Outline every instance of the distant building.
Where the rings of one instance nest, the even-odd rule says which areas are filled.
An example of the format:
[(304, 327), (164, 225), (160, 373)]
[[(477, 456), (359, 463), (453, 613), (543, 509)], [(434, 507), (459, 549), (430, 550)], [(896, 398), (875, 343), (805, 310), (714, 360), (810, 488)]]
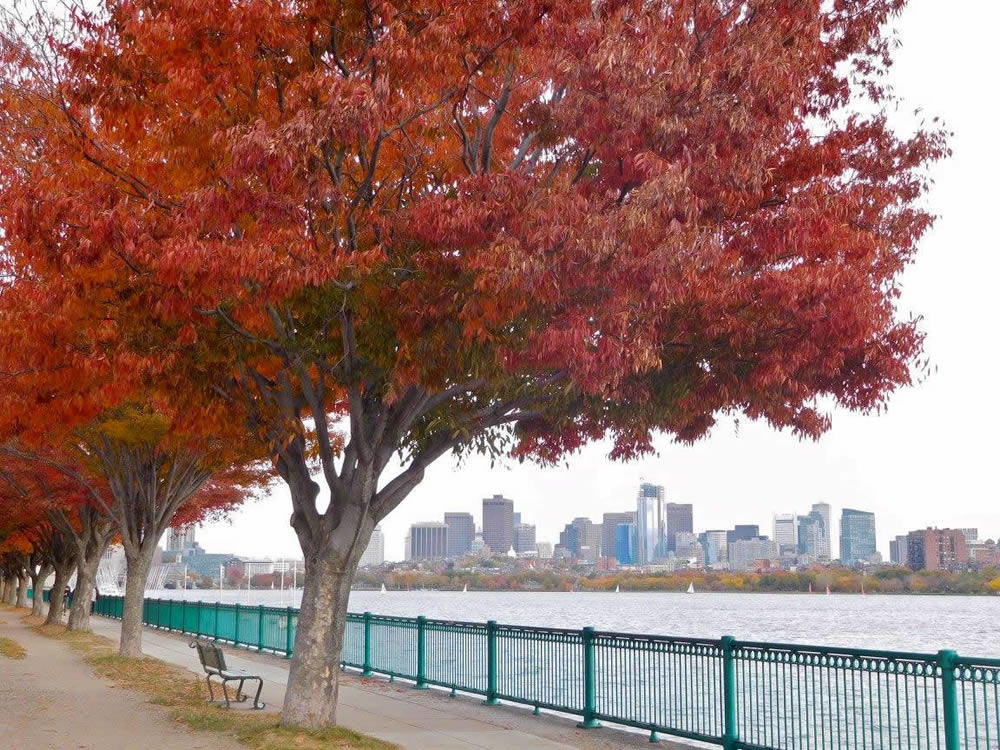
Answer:
[(796, 516), (793, 514), (776, 514), (773, 519), (773, 540), (778, 544), (780, 554), (795, 554), (798, 550)]
[(965, 538), (966, 542), (969, 543), (978, 541), (978, 528), (961, 528), (957, 530), (962, 533)]
[(899, 535), (890, 540), (890, 562), (904, 567), (910, 567), (908, 549), (908, 535)]
[(977, 567), (988, 566), (1000, 566), (1000, 546), (992, 540), (976, 540), (972, 542), (967, 542), (967, 546), (970, 563)]
[(168, 529), (165, 552), (181, 552), (195, 548), (196, 543), (194, 524), (181, 527)]
[(761, 561), (777, 561), (780, 556), (779, 545), (773, 540), (762, 537), (751, 539), (737, 539), (727, 545), (729, 564), (730, 568), (735, 571), (743, 571), (755, 569)]
[(960, 529), (945, 529), (927, 528), (927, 529), (910, 532), (907, 538), (907, 551), (909, 566), (914, 570), (954, 570), (966, 567), (970, 560), (965, 534)]
[(813, 560), (826, 562), (830, 561), (829, 504), (818, 504), (805, 516), (798, 516), (796, 520), (797, 552), (800, 556), (807, 556)]
[(445, 512), (444, 521), (448, 528), (448, 539), (447, 558), (458, 558), (471, 553), (473, 541), (475, 537), (475, 523), (471, 513), (461, 512)]
[(379, 566), (383, 564), (385, 560), (385, 542), (383, 533), (380, 526), (376, 526), (372, 534), (369, 542), (365, 550), (360, 559), (359, 565), (363, 567), (368, 566)]
[(487, 498), (482, 500), (483, 514), (483, 541), (495, 555), (502, 555), (512, 548), (513, 544), (514, 514), (513, 501), (500, 495), (495, 495), (491, 498)]
[(636, 511), (603, 513), (602, 528), (601, 553), (603, 557), (613, 558), (617, 559), (617, 538), (618, 526), (622, 524), (635, 524), (636, 516)]
[(641, 565), (651, 563), (658, 557), (664, 556), (666, 548), (665, 490), (663, 486), (646, 483), (641, 483), (637, 498), (636, 527), (636, 563)]
[[(614, 557), (620, 565), (631, 565), (635, 564), (635, 542), (636, 526), (634, 522), (631, 523), (619, 523), (615, 528), (615, 534)], [(607, 516), (606, 514), (603, 526), (607, 529), (608, 523)]]
[(693, 533), (693, 504), (667, 503), (666, 510), (667, 552), (676, 551), (678, 546), (677, 535), (683, 533)]
[(840, 560), (845, 565), (854, 565), (860, 562), (868, 562), (876, 560), (878, 556), (876, 542), (875, 519), (874, 513), (854, 509), (844, 508), (841, 515), (840, 534)]
[(536, 550), (540, 559), (551, 559), (553, 556), (553, 546), (551, 542), (536, 542)]
[(421, 522), (410, 525), (410, 560), (441, 559), (447, 557), (448, 541), (448, 526), (442, 522)]
[(707, 566), (712, 566), (724, 564), (728, 562), (728, 551), (727, 547), (728, 539), (728, 532), (724, 530), (707, 530), (702, 536), (702, 543), (705, 553), (705, 562)]
[(514, 527), (514, 535), (513, 548), (516, 554), (523, 555), (537, 552), (536, 545), (536, 527), (531, 524), (519, 524)]
[(692, 565), (696, 567), (704, 567), (705, 563), (705, 551), (703, 546), (698, 540), (698, 535), (692, 532), (680, 531), (674, 533), (674, 549), (673, 553), (678, 559), (687, 561)]
[(759, 526), (754, 524), (736, 524), (733, 529), (727, 532), (727, 543), (731, 543), (738, 540), (749, 540), (761, 538)]

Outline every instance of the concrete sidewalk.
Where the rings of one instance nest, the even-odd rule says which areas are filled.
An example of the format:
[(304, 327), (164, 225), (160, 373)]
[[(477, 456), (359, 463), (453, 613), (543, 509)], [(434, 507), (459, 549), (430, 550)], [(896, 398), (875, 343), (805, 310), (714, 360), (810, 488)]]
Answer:
[[(485, 707), (479, 697), (461, 696), (449, 699), (447, 692), (436, 690), (415, 690), (409, 682), (393, 682), (380, 678), (362, 678), (349, 671), (342, 673), (339, 697), (338, 723), (345, 727), (409, 748), (424, 750), (486, 750), (580, 748), (599, 750), (633, 747), (649, 747), (648, 736), (607, 727), (585, 731), (575, 727), (577, 720), (546, 713), (536, 717), (524, 708), (506, 705)], [(281, 711), (288, 674), (288, 661), (278, 657), (230, 647), (225, 649), (227, 662), (231, 667), (259, 674), (265, 679), (262, 695), (268, 710)], [(189, 637), (146, 627), (143, 636), (143, 649), (146, 654), (202, 675), (195, 651), (188, 646)], [(115, 640), (119, 638), (120, 621), (94, 616), (91, 621), (94, 632)], [(658, 747), (675, 750), (693, 747), (664, 741)]]

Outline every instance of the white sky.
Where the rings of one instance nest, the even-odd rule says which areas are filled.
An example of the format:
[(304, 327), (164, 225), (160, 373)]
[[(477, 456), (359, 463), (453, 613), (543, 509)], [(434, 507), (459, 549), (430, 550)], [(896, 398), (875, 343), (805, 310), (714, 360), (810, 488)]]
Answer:
[[(980, 536), (1000, 536), (1000, 511), (994, 470), (1000, 409), (993, 389), (1000, 366), (997, 342), (995, 289), (1000, 269), (995, 226), (1000, 209), (997, 182), (1000, 166), (995, 97), (996, 29), (1000, 27), (1000, 3), (993, 0), (913, 0), (898, 24), (902, 44), (892, 78), (909, 111), (920, 106), (929, 118), (939, 114), (953, 132), (953, 158), (936, 166), (930, 204), (940, 220), (924, 240), (916, 264), (905, 273), (902, 311), (924, 314), (928, 353), (938, 370), (927, 382), (894, 396), (887, 414), (867, 417), (835, 412), (833, 430), (817, 442), (805, 442), (744, 420), (737, 436), (730, 424), (720, 425), (711, 436), (692, 448), (659, 440), (659, 456), (626, 465), (606, 460), (607, 446), (596, 445), (569, 459), (567, 467), (547, 469), (515, 464), (491, 469), (487, 460), (472, 459), (460, 467), (448, 456), (429, 469), (422, 485), (383, 522), (387, 559), (402, 559), (405, 530), (413, 521), (440, 520), (445, 511), (469, 511), (481, 522), (481, 499), (498, 492), (512, 498), (525, 523), (536, 523), (538, 540), (556, 542), (560, 528), (575, 516), (587, 515), (599, 522), (604, 511), (634, 509), (639, 478), (665, 485), (668, 501), (694, 503), (695, 530), (731, 527), (733, 523), (759, 523), (768, 535), (775, 512), (806, 512), (812, 502), (829, 501), (837, 518), (843, 506), (875, 511), (879, 550), (887, 557), (890, 536), (927, 525), (980, 528)], [(198, 540), (209, 551), (265, 556), (301, 556), (288, 520), (292, 509), (284, 486), (277, 483), (270, 497), (249, 504), (225, 521), (198, 530)]]

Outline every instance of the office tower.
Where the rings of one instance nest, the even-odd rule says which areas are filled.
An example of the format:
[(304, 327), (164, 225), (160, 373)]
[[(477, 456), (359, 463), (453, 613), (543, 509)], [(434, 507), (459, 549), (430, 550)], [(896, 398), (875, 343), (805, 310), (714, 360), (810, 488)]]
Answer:
[(807, 556), (813, 560), (828, 561), (830, 547), (826, 523), (821, 512), (817, 511), (815, 507), (807, 516), (797, 516), (797, 551), (799, 555)]
[(666, 520), (667, 552), (676, 551), (678, 544), (676, 535), (680, 533), (693, 533), (693, 504), (666, 503)]
[(642, 482), (639, 489), (637, 500), (636, 527), (636, 547), (635, 552), (636, 564), (647, 564), (666, 552), (666, 521), (664, 504), (665, 492), (664, 487)]
[(763, 561), (773, 561), (778, 560), (780, 553), (778, 542), (761, 537), (751, 539), (737, 539), (728, 543), (727, 548), (730, 569), (736, 571), (751, 570)]
[(840, 530), (840, 560), (845, 565), (852, 565), (862, 562), (872, 561), (877, 556), (875, 524), (875, 517), (873, 513), (854, 509), (846, 508), (842, 510)]
[(410, 525), (410, 559), (415, 560), (438, 559), (446, 557), (448, 546), (448, 526), (441, 522), (421, 522)]
[(908, 536), (907, 552), (909, 565), (913, 570), (927, 570), (931, 571), (960, 569), (966, 566), (970, 559), (965, 535), (961, 529), (945, 529), (927, 528), (927, 529), (910, 532)]
[(553, 546), (551, 542), (536, 542), (536, 550), (540, 559), (550, 559), (553, 555)]
[(578, 517), (568, 524), (560, 536), (560, 544), (570, 551), (573, 557), (592, 562), (596, 562), (600, 555), (601, 535), (601, 524), (594, 524), (589, 518)]
[(796, 518), (794, 514), (775, 514), (773, 522), (773, 540), (779, 545), (779, 549), (782, 554), (794, 554), (797, 549), (797, 537)]
[(636, 511), (628, 511), (624, 512), (612, 512), (603, 514), (602, 523), (601, 555), (604, 557), (617, 559), (617, 527), (621, 524), (634, 524), (636, 517)]
[(828, 561), (832, 559), (832, 529), (831, 506), (827, 503), (813, 503), (809, 516), (817, 516), (822, 520), (823, 528), (823, 538), (816, 555), (817, 559), (824, 561)]
[(445, 512), (444, 521), (448, 528), (448, 542), (447, 557), (456, 558), (469, 554), (472, 550), (472, 546), (476, 531), (473, 517), (471, 513), (459, 512)]
[(978, 528), (962, 528), (957, 530), (962, 533), (967, 543), (974, 542), (978, 541)]
[(369, 542), (359, 562), (360, 566), (376, 566), (384, 564), (384, 536), (380, 526), (376, 526), (372, 534)]
[(905, 567), (909, 567), (908, 539), (908, 535), (899, 535), (890, 541), (890, 562)]
[(728, 553), (727, 549), (728, 537), (728, 532), (724, 530), (709, 530), (704, 533), (702, 542), (705, 552), (705, 562), (707, 566), (719, 565), (728, 561)]
[[(615, 528), (615, 534), (614, 557), (620, 565), (631, 565), (635, 564), (635, 539), (636, 527), (634, 522), (628, 522), (626, 523), (619, 523)], [(607, 526), (607, 518), (605, 515), (605, 521), (604, 525)]]
[(500, 495), (495, 495), (491, 498), (483, 499), (483, 539), (486, 544), (495, 555), (502, 555), (512, 548), (513, 542), (513, 501)]
[(170, 552), (182, 552), (195, 547), (195, 525), (189, 525), (178, 528), (168, 528), (166, 547), (165, 551)]
[(754, 524), (736, 524), (733, 530), (727, 531), (727, 543), (731, 543), (738, 540), (749, 540), (761, 538), (759, 526)]
[(514, 527), (514, 534), (513, 549), (519, 555), (536, 552), (536, 527), (532, 524), (519, 524)]

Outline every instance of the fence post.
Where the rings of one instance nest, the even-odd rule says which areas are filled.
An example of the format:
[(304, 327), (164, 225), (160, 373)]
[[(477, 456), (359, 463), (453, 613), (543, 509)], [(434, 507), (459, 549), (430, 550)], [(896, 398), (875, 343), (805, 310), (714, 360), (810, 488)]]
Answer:
[(217, 642), (219, 638), (219, 608), (220, 604), (217, 600), (214, 607), (214, 632), (213, 639)]
[(236, 602), (234, 607), (235, 611), (234, 638), (234, 645), (238, 647), (240, 645), (239, 638), (240, 614), (240, 604)]
[(959, 750), (959, 730), (958, 707), (955, 672), (958, 655), (954, 650), (940, 650), (938, 654), (937, 662), (941, 668), (943, 712), (945, 743), (946, 750)]
[(258, 652), (261, 652), (263, 647), (263, 629), (264, 621), (263, 617), (264, 611), (264, 606), (262, 605), (258, 605), (258, 627), (257, 648)]
[(601, 726), (595, 717), (596, 711), (596, 677), (595, 636), (593, 627), (583, 627), (582, 634), (584, 665), (584, 698), (583, 721), (576, 726), (583, 728), (595, 728)]
[(290, 606), (286, 608), (286, 637), (285, 658), (290, 658), (293, 650), (292, 620), (293, 614), (293, 610)]
[(415, 686), (416, 689), (427, 689), (426, 676), (426, 619), (423, 615), (416, 617), (417, 631), (417, 678)]
[(485, 705), (497, 705), (499, 702), (497, 696), (497, 623), (493, 620), (487, 621), (487, 691)]
[(724, 709), (724, 725), (723, 746), (724, 750), (735, 750), (739, 741), (737, 725), (736, 678), (734, 652), (735, 639), (728, 635), (721, 638), (721, 643), (723, 659), (723, 687)]
[(371, 613), (367, 610), (363, 615), (363, 665), (362, 676), (368, 676), (372, 675), (371, 662)]

